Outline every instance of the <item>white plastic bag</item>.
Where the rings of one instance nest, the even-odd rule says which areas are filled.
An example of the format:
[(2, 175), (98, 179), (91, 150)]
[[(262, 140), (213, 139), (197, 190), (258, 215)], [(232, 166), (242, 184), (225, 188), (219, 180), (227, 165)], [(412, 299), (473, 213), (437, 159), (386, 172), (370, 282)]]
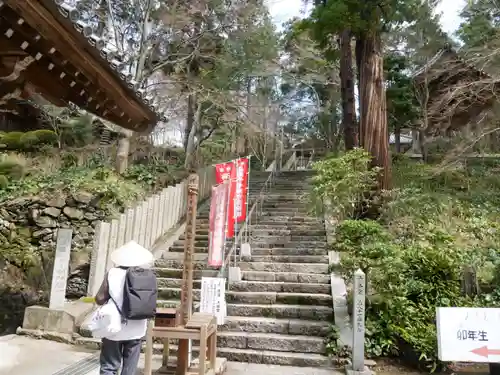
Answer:
[(96, 338), (104, 338), (110, 336), (119, 332), (122, 328), (121, 316), (113, 302), (110, 301), (92, 312), (82, 325), (83, 328), (92, 332), (92, 336)]

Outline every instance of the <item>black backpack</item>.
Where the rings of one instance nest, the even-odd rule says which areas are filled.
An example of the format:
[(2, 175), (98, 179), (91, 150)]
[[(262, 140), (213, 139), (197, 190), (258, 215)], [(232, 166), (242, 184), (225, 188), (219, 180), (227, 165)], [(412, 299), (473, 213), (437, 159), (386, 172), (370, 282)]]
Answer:
[(131, 267), (127, 269), (124, 286), (123, 303), (122, 307), (119, 311), (124, 321), (131, 320), (136, 320), (149, 319), (154, 317), (156, 312), (157, 298), (158, 292), (156, 274), (150, 269), (138, 267)]

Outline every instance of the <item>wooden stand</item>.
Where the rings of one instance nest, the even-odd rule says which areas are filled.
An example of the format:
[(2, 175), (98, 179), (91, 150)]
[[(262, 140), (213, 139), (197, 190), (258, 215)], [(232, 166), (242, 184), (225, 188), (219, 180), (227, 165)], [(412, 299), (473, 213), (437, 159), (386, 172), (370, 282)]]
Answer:
[[(152, 324), (148, 327), (148, 331), (146, 341), (145, 366), (144, 375), (152, 375), (153, 338), (161, 338), (164, 346), (162, 365), (166, 368), (168, 363), (169, 347), (168, 339), (178, 339), (179, 343), (177, 357), (176, 375), (215, 375), (216, 368), (217, 340), (217, 321), (214, 315), (201, 313), (194, 313), (186, 324), (173, 327), (160, 327)], [(188, 358), (189, 340), (199, 340), (200, 344), (200, 352), (198, 367), (189, 367)]]

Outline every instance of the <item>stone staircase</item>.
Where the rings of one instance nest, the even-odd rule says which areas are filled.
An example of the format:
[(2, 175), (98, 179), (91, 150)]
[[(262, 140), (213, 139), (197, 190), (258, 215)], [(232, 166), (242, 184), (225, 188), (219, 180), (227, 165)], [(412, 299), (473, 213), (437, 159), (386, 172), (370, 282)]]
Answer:
[[(218, 355), (232, 361), (301, 366), (324, 367), (329, 365), (329, 360), (324, 354), (324, 337), (328, 330), (333, 315), (325, 229), (323, 221), (309, 214), (307, 198), (309, 171), (281, 172), (263, 203), (261, 215), (252, 219), (251, 235), (252, 257), (239, 263), (242, 271), (242, 281), (231, 283), (226, 294), (227, 314), (226, 323), (220, 328), (218, 342)], [(174, 306), (179, 304), (182, 280), (184, 238), (182, 235), (156, 264), (159, 287), (159, 304), (163, 306)], [(217, 276), (218, 270), (208, 268), (208, 206), (198, 211), (195, 246), (194, 299), (199, 302), (202, 276)], [(250, 181), (250, 202), (260, 193), (269, 173), (252, 173)], [(157, 347), (158, 354), (162, 347)]]

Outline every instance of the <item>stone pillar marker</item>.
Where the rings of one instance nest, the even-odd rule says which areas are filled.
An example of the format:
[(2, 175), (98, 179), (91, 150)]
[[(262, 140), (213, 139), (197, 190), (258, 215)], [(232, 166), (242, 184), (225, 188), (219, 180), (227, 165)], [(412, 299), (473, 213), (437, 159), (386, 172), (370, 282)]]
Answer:
[(353, 314), (352, 320), (353, 326), (353, 336), (352, 359), (352, 364), (345, 368), (348, 375), (366, 375), (371, 374), (370, 370), (365, 366), (364, 353), (365, 355), (365, 310), (366, 288), (366, 274), (359, 268), (354, 274), (354, 283)]
[(55, 257), (53, 270), (50, 296), (49, 307), (51, 309), (64, 309), (68, 274), (73, 230), (60, 228), (57, 232), (57, 237)]

